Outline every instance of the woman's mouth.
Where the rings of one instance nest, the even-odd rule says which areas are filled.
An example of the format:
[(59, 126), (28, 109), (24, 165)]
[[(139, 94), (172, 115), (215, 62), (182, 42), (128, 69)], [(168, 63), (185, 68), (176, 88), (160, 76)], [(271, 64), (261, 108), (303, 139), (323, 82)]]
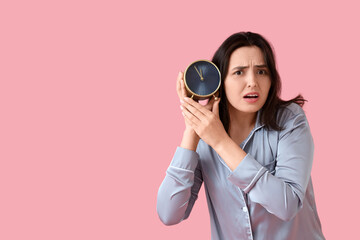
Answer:
[(259, 97), (259, 93), (255, 92), (252, 92), (245, 94), (243, 98), (245, 99), (243, 100), (249, 103), (256, 103), (254, 102), (258, 101)]

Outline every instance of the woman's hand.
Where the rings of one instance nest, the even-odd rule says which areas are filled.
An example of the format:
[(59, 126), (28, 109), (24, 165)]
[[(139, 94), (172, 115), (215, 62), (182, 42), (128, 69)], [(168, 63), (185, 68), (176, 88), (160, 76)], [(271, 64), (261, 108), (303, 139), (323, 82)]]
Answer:
[[(184, 97), (181, 103), (182, 112), (185, 120), (186, 124), (192, 128), (202, 140), (215, 149), (218, 144), (223, 140), (225, 140), (228, 136), (224, 128), (219, 116), (219, 105), (220, 99), (215, 100), (214, 98), (205, 106), (203, 106), (197, 102), (190, 98)], [(213, 103), (210, 105), (211, 101)]]
[[(177, 79), (177, 83), (176, 87), (177, 89), (177, 93), (180, 101), (182, 101), (186, 96), (187, 98), (187, 93), (186, 91), (184, 82), (183, 77), (183, 73), (181, 72), (179, 72)], [(187, 124), (185, 120), (186, 131), (190, 132), (196, 135), (196, 134), (193, 129), (192, 129), (190, 125)]]
[[(180, 101), (183, 101), (186, 96), (187, 98), (187, 92), (185, 86), (185, 84), (183, 78), (183, 73), (181, 72), (179, 72), (177, 79), (177, 85), (176, 85), (178, 97), (179, 97)], [(204, 106), (206, 109), (211, 110), (213, 106), (214, 100), (214, 98), (211, 98), (209, 102)], [(185, 121), (186, 131), (191, 132), (193, 132), (196, 136), (196, 134), (193, 128)]]

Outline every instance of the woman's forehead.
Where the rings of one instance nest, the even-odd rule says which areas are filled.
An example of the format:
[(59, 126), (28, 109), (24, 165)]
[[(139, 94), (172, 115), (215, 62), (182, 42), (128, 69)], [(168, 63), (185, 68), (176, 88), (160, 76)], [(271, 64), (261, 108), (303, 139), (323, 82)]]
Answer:
[(231, 54), (230, 58), (229, 65), (241, 65), (248, 66), (249, 64), (254, 65), (264, 65), (265, 63), (264, 59), (263, 54), (260, 48), (256, 46), (244, 46), (246, 47), (241, 47), (237, 49)]

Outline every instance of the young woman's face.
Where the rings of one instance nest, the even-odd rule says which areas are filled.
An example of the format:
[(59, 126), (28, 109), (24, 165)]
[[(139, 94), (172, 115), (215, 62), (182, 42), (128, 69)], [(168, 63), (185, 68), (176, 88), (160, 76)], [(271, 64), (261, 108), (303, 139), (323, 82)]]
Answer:
[(249, 47), (242, 47), (235, 50), (230, 57), (228, 73), (224, 82), (224, 86), (229, 106), (230, 111), (238, 110), (238, 111), (246, 113), (254, 113), (261, 109), (266, 101), (271, 84), (270, 75), (260, 48), (254, 46)]

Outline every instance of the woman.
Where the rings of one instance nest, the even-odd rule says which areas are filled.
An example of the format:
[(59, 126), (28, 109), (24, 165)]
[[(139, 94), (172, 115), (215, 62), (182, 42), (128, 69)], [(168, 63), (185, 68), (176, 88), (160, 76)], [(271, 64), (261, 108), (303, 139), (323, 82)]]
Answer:
[(213, 98), (204, 106), (187, 97), (183, 80), (183, 73), (178, 74), (177, 89), (186, 126), (181, 144), (177, 149), (158, 192), (157, 209), (160, 219), (167, 225), (176, 224), (188, 217), (196, 200), (201, 186), (204, 182), (211, 223), (211, 239), (271, 239), (276, 240), (287, 239), (324, 239), (319, 218), (317, 214), (312, 183), (310, 176), (313, 158), (313, 141), (308, 122), (301, 107), (305, 100), (300, 95), (290, 101), (284, 101), (279, 98), (281, 87), (280, 78), (277, 71), (273, 52), (270, 45), (261, 35), (249, 32), (240, 32), (231, 36), (219, 47), (212, 60), (218, 66), (222, 76), (219, 98)]

